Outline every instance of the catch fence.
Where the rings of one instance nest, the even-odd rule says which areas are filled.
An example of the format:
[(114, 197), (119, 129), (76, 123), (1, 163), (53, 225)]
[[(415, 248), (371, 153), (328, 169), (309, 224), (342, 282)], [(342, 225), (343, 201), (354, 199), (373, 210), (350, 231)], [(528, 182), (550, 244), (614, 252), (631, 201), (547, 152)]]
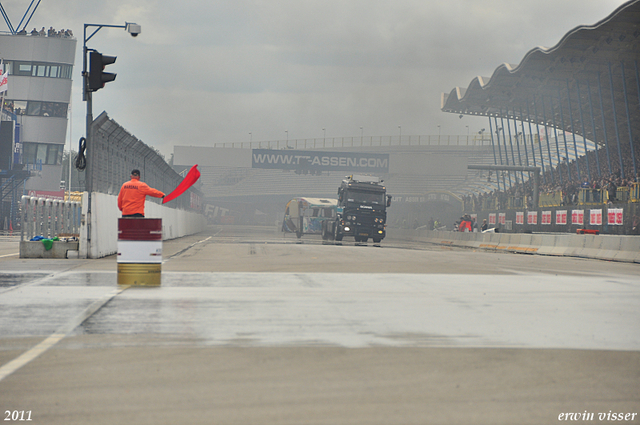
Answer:
[[(150, 186), (167, 194), (174, 190), (184, 178), (168, 164), (159, 152), (130, 134), (104, 112), (94, 120), (91, 144), (87, 149), (94, 149), (90, 170), (91, 176), (84, 175), (85, 179), (92, 178), (92, 191), (113, 195), (117, 195), (122, 184), (130, 179), (132, 169), (139, 169), (141, 173), (141, 180)], [(191, 188), (187, 193), (165, 205), (169, 207), (190, 210), (200, 210), (202, 205), (202, 197), (198, 190)], [(162, 203), (158, 198), (147, 198), (151, 202)]]

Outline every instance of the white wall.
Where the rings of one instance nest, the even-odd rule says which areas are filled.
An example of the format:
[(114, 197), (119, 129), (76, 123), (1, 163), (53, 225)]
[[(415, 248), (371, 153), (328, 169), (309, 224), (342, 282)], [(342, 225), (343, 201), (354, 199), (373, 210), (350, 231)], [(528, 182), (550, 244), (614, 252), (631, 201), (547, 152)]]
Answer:
[[(86, 224), (88, 200), (88, 194), (86, 191), (83, 196), (82, 222), (80, 246), (80, 258), (100, 258), (117, 253), (117, 241), (118, 219), (122, 216), (117, 206), (117, 196), (98, 193), (92, 193), (91, 242), (87, 243), (88, 230)], [(201, 214), (169, 208), (147, 201), (145, 205), (145, 217), (150, 218), (162, 218), (163, 240), (172, 239), (201, 232), (206, 228), (206, 218)]]

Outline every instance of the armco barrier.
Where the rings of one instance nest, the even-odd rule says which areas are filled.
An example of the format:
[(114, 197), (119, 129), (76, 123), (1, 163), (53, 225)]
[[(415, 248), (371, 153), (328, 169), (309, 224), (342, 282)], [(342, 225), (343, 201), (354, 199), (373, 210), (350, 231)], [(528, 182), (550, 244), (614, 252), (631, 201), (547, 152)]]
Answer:
[(525, 234), (503, 233), (475, 233), (419, 230), (393, 229), (388, 229), (389, 240), (396, 238), (445, 246), (452, 246), (503, 252), (510, 252), (543, 255), (562, 256), (598, 259), (603, 260), (640, 263), (640, 236), (596, 235), (560, 234)]

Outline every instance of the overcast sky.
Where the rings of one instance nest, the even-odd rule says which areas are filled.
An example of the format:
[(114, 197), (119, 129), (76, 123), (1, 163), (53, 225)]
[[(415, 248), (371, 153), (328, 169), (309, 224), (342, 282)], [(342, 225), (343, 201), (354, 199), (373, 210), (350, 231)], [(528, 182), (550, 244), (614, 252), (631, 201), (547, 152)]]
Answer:
[[(140, 24), (143, 32), (135, 39), (123, 30), (104, 28), (89, 41), (88, 47), (119, 58), (107, 71), (118, 73), (116, 81), (94, 94), (94, 117), (104, 110), (136, 137), (160, 150), (168, 158), (175, 145), (211, 146), (215, 143), (278, 140), (290, 139), (321, 138), (325, 127), (327, 137), (421, 135), (443, 134), (466, 135), (487, 126), (486, 119), (459, 116), (440, 112), (440, 95), (458, 86), (466, 87), (476, 75), (489, 77), (502, 62), (518, 64), (528, 51), (538, 46), (553, 47), (574, 26), (595, 24), (625, 2), (619, 0), (179, 0), (43, 0), (27, 28), (71, 28), (78, 39), (72, 98), (72, 137), (74, 151), (83, 132), (86, 108), (81, 96), (83, 23), (124, 25), (126, 21)], [(25, 0), (1, 1), (15, 27), (30, 3)]]

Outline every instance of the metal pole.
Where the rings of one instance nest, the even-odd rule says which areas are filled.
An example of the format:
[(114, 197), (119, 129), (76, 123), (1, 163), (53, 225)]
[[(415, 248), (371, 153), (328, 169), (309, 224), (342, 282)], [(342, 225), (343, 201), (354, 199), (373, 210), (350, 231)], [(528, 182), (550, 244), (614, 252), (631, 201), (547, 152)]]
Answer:
[[(496, 131), (497, 142), (499, 151), (500, 165), (503, 165), (503, 161), (502, 158), (500, 141), (499, 134), (499, 129), (497, 120), (497, 116), (494, 116)], [(502, 177), (503, 179), (503, 190), (507, 191), (506, 190), (506, 181), (503, 173)]]
[(599, 152), (597, 140), (597, 134), (595, 126), (595, 122), (593, 109), (593, 105), (589, 80), (587, 78), (587, 83), (588, 95), (590, 110), (590, 115), (592, 126), (593, 135), (593, 139), (595, 146), (595, 154), (597, 167), (599, 176), (602, 176), (601, 168), (599, 158)]
[[(529, 133), (530, 142), (532, 149), (532, 154), (533, 166), (537, 166), (537, 164), (535, 152), (535, 148), (531, 124), (531, 120), (529, 110), (529, 105), (527, 100), (527, 120), (529, 128), (530, 134)], [(521, 107), (520, 113), (522, 117), (523, 116), (523, 112)], [(524, 135), (524, 127), (522, 123), (523, 133)], [(528, 162), (527, 165), (529, 165)], [(526, 144), (526, 139), (525, 142)]]
[[(528, 154), (526, 146), (526, 137), (524, 127), (523, 111), (521, 105), (520, 107), (520, 112), (521, 124), (522, 134), (524, 139), (526, 162), (527, 160), (527, 166), (529, 166), (529, 161)], [(531, 135), (531, 130), (529, 118), (528, 116), (527, 119), (530, 129), (530, 138), (532, 149), (532, 158), (534, 166), (536, 166), (535, 152), (533, 143), (533, 139)]]
[[(562, 162), (560, 155), (559, 142), (558, 143), (557, 125), (555, 121), (554, 105), (553, 100), (553, 96), (550, 96), (551, 106), (551, 111), (553, 123), (554, 133), (555, 138), (557, 163), (556, 168), (559, 174), (560, 184), (563, 184), (563, 179), (561, 166)], [(566, 144), (566, 138), (565, 140), (565, 146)], [(565, 150), (565, 155), (567, 154)]]
[(578, 103), (580, 114), (580, 119), (582, 130), (583, 141), (584, 147), (584, 153), (586, 160), (587, 176), (590, 183), (592, 179), (591, 177), (589, 161), (587, 144), (586, 139), (586, 133), (585, 129), (583, 113), (581, 100), (581, 96), (579, 82), (580, 81), (576, 80), (576, 87), (577, 91)]
[[(568, 182), (572, 181), (570, 168), (569, 165), (568, 151), (569, 153), (564, 122), (562, 103), (560, 92), (558, 92), (558, 100), (561, 122), (561, 126), (563, 138), (565, 149), (565, 156), (564, 158), (566, 163), (567, 169), (567, 180)], [(557, 132), (556, 134), (556, 142), (557, 140)]]
[[(567, 94), (569, 113), (569, 121), (571, 125), (572, 139), (573, 139), (574, 147), (575, 161), (578, 179), (579, 182), (581, 182), (581, 176), (579, 164), (579, 158), (577, 148), (577, 144), (575, 136), (575, 131), (573, 121), (571, 101), (570, 94), (570, 90), (569, 81), (567, 78)], [(586, 156), (586, 151), (585, 154)]]
[[(543, 153), (542, 148), (542, 144), (540, 138), (539, 121), (537, 113), (537, 106), (535, 98), (535, 94), (533, 97), (534, 110), (534, 114), (536, 121), (536, 127), (538, 138), (538, 144), (542, 169), (543, 180), (546, 185), (546, 178), (545, 165)], [(527, 109), (529, 115), (529, 108), (527, 104)], [(553, 176), (552, 172), (551, 171), (551, 176)]]
[[(489, 124), (491, 137), (491, 141), (493, 150), (494, 160), (494, 165), (497, 165), (497, 161), (495, 149), (495, 145), (493, 135), (493, 129), (491, 121), (491, 117), (489, 117)], [(500, 183), (499, 174), (498, 176), (496, 172), (496, 178), (498, 186), (498, 191), (500, 191)]]
[(615, 104), (615, 99), (613, 83), (612, 68), (611, 63), (608, 63), (610, 82), (612, 102), (612, 109), (614, 121), (614, 125), (616, 137), (618, 145), (618, 150), (620, 170), (620, 177), (624, 179), (624, 169), (621, 148), (621, 143), (620, 139), (618, 126), (617, 115)]
[[(547, 139), (548, 156), (549, 164), (550, 164), (551, 176), (552, 182), (556, 182), (555, 181), (553, 170), (552, 157), (551, 153), (549, 136), (548, 131), (546, 115), (546, 112), (544, 100), (544, 96), (542, 96), (541, 99), (542, 102), (543, 116), (545, 135), (546, 141)], [(560, 172), (559, 180), (562, 185), (562, 177)]]
[(609, 149), (609, 144), (606, 127), (606, 120), (605, 116), (602, 92), (601, 75), (602, 74), (598, 73), (598, 81), (600, 101), (600, 108), (602, 116), (603, 126), (604, 138), (604, 142), (606, 150), (608, 166), (609, 174), (612, 174), (612, 170), (610, 154)]
[(88, 89), (87, 57), (88, 51), (86, 44), (87, 40), (86, 32), (87, 28), (87, 24), (84, 25), (83, 50), (83, 98), (86, 102), (85, 140), (85, 158), (86, 162), (85, 169), (85, 190), (88, 194), (88, 201), (86, 218), (87, 236), (87, 250), (86, 248), (87, 257), (91, 257), (91, 237), (92, 231), (91, 227), (92, 219), (92, 213), (93, 169), (93, 158), (94, 148), (92, 144), (92, 127), (91, 125), (93, 120), (92, 111), (92, 94)]
[(540, 204), (538, 203), (539, 197), (539, 179), (540, 169), (539, 167), (509, 166), (497, 166), (475, 165), (468, 165), (466, 169), (481, 170), (492, 170), (515, 171), (513, 172), (521, 171), (534, 172), (534, 197), (533, 202), (536, 208)]
[[(516, 145), (518, 153), (518, 164), (522, 167), (521, 154), (518, 138), (517, 135), (518, 133), (517, 128), (517, 124), (515, 116), (515, 110), (514, 108), (513, 122), (514, 126), (515, 134)], [(509, 131), (510, 141), (511, 139), (511, 133), (510, 126), (509, 122), (511, 121), (507, 117), (507, 121), (509, 125)], [(522, 170), (521, 172), (521, 181), (523, 185), (524, 183), (524, 175)], [(507, 109), (507, 116), (509, 112)], [(526, 144), (525, 146), (525, 153), (526, 151)], [(514, 164), (515, 166), (515, 162), (514, 160)]]
[[(506, 142), (506, 135), (504, 129), (504, 117), (502, 111), (502, 109), (500, 109), (501, 125), (502, 125), (501, 130), (502, 132), (505, 149), (505, 155), (506, 165), (510, 165), (509, 163), (508, 154), (508, 150)], [(514, 186), (513, 185), (511, 178), (511, 174), (509, 171), (508, 175), (510, 188)], [(512, 152), (512, 157), (513, 155), (513, 147), (511, 144)], [(517, 175), (515, 176), (516, 180), (516, 184), (517, 182)], [(514, 160), (514, 164), (515, 166), (515, 162)]]
[(632, 131), (631, 124), (631, 119), (628, 100), (626, 82), (624, 66), (624, 62), (621, 61), (621, 65), (623, 88), (623, 92), (624, 94), (627, 119), (630, 145), (634, 176), (637, 176), (637, 171), (633, 141)]

